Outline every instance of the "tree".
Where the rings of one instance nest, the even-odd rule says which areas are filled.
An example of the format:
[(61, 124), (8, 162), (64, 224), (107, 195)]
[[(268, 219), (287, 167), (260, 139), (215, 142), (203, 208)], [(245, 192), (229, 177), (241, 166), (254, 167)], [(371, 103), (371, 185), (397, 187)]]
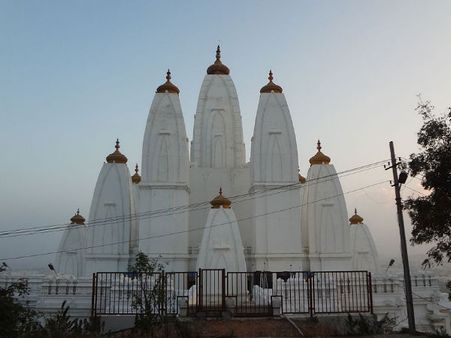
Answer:
[(163, 265), (155, 258), (150, 258), (140, 251), (136, 256), (135, 263), (129, 267), (129, 273), (136, 283), (137, 289), (133, 296), (132, 307), (136, 310), (135, 327), (141, 330), (145, 333), (153, 336), (155, 328), (160, 326), (164, 318), (165, 290), (165, 283), (163, 269)]
[(418, 143), (421, 147), (421, 152), (410, 156), (409, 166), (411, 171), (411, 175), (421, 179), (421, 184), (428, 194), (414, 198), (410, 197), (404, 204), (412, 221), (413, 228), (411, 243), (416, 244), (433, 243), (434, 245), (428, 252), (428, 257), (437, 263), (441, 263), (445, 259), (451, 262), (451, 107), (447, 113), (439, 115), (434, 114), (434, 108), (429, 101), (423, 102), (420, 97), (420, 101), (416, 109), (423, 119), (423, 125), (418, 133)]
[[(28, 294), (29, 290), (27, 280), (21, 279), (6, 286), (0, 286), (0, 338), (7, 337), (29, 337), (37, 335), (41, 328), (37, 320), (37, 313), (34, 311), (24, 306), (17, 301), (17, 297)], [(4, 271), (8, 268), (4, 262), (0, 267), (0, 272)]]

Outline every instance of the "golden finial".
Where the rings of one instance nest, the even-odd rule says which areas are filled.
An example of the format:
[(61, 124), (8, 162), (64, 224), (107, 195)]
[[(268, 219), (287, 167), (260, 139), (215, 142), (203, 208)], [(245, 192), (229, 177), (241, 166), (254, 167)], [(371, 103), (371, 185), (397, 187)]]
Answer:
[(218, 45), (216, 51), (216, 60), (217, 60), (219, 61), (221, 57), (220, 45)]
[(221, 62), (221, 52), (220, 47), (218, 44), (216, 51), (216, 59), (214, 63), (207, 68), (207, 74), (212, 75), (229, 75), (230, 71), (228, 67)]
[(357, 213), (357, 209), (355, 209), (355, 213), (349, 220), (351, 225), (354, 224), (362, 224), (364, 219), (360, 216)]
[(168, 70), (166, 74), (166, 82), (158, 87), (156, 91), (156, 93), (172, 93), (179, 94), (180, 91), (176, 85), (175, 85), (170, 81), (172, 77), (171, 78), (171, 73), (169, 69)]
[(320, 140), (318, 140), (317, 145), (317, 153), (312, 157), (311, 157), (309, 161), (311, 165), (322, 164), (329, 164), (331, 160), (328, 156), (321, 152), (321, 148), (322, 149)]
[(85, 223), (85, 219), (80, 213), (78, 208), (74, 216), (70, 219), (72, 225), (73, 224), (84, 225)]
[(269, 72), (268, 80), (269, 80), (268, 84), (267, 84), (261, 88), (260, 93), (282, 93), (283, 91), (282, 87), (278, 85), (273, 82), (273, 74), (271, 69)]
[(107, 163), (120, 163), (124, 164), (127, 163), (128, 158), (119, 151), (120, 145), (119, 139), (117, 139), (115, 147), (116, 150), (112, 153), (107, 156), (106, 159)]
[(221, 207), (221, 206), (226, 209), (229, 208), (230, 208), (231, 202), (230, 200), (223, 196), (222, 186), (221, 188), (220, 186), (219, 195), (214, 198), (210, 203), (212, 205), (212, 209), (216, 209)]
[(136, 184), (140, 183), (141, 179), (141, 177), (138, 172), (139, 172), (138, 164), (136, 164), (135, 169), (135, 173), (131, 178), (133, 183)]

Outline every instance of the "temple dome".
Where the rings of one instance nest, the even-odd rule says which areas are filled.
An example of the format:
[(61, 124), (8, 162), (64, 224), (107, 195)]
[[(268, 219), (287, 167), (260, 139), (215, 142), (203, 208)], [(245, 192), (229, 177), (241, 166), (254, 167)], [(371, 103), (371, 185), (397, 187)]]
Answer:
[(230, 208), (231, 202), (230, 200), (223, 196), (222, 192), (222, 188), (220, 188), (219, 193), (210, 203), (212, 205), (212, 209), (216, 209), (221, 207), (221, 206), (226, 209)]
[(230, 71), (228, 67), (222, 63), (220, 59), (221, 55), (220, 46), (218, 45), (216, 52), (216, 59), (214, 63), (207, 68), (207, 74), (212, 75), (229, 75)]
[(158, 87), (156, 91), (156, 93), (172, 93), (179, 94), (180, 91), (177, 86), (173, 84), (170, 80), (171, 80), (171, 73), (169, 69), (168, 69), (166, 77), (166, 82)]
[(357, 209), (355, 209), (355, 213), (349, 220), (351, 225), (354, 224), (362, 224), (364, 219), (360, 216), (357, 213)]
[(77, 211), (74, 216), (70, 219), (71, 223), (71, 224), (84, 225), (85, 223), (85, 218), (79, 213), (79, 209), (77, 209)]
[(274, 83), (273, 82), (273, 74), (271, 70), (269, 72), (268, 80), (269, 80), (268, 84), (267, 84), (261, 88), (260, 93), (282, 93), (283, 90), (282, 87)]
[(106, 161), (109, 163), (120, 163), (124, 164), (127, 163), (128, 160), (126, 156), (122, 154), (119, 150), (120, 146), (119, 143), (119, 139), (117, 139), (115, 147), (116, 149), (113, 153), (109, 154), (106, 158)]
[(321, 152), (322, 146), (321, 148), (321, 143), (318, 139), (317, 148), (318, 152), (312, 157), (311, 157), (309, 161), (311, 165), (320, 164), (329, 164), (331, 160), (328, 156)]
[(133, 183), (136, 184), (137, 184), (141, 182), (141, 176), (138, 174), (139, 170), (138, 168), (138, 164), (136, 164), (135, 169), (135, 174), (132, 176), (131, 177)]

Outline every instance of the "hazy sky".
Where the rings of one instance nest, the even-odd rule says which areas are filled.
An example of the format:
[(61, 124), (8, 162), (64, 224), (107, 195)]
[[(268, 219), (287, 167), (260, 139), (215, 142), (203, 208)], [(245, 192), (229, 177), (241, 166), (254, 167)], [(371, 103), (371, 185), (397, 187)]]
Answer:
[[(406, 157), (417, 150), (416, 133), (422, 123), (415, 111), (418, 93), (431, 100), (440, 113), (451, 104), (451, 1), (445, 1), (203, 1), (17, 1), (0, 1), (0, 142), (2, 151), (0, 170), (0, 230), (68, 222), (77, 207), (87, 217), (97, 176), (106, 155), (112, 152), (116, 137), (120, 138), (123, 153), (129, 158), (130, 169), (141, 160), (142, 141), (148, 112), (156, 87), (162, 83), (167, 68), (171, 69), (174, 83), (178, 85), (187, 130), (190, 140), (199, 89), (207, 67), (213, 62), (216, 45), (221, 44), (223, 61), (230, 69), (240, 100), (247, 157), (249, 152), (260, 87), (266, 84), (269, 67), (273, 70), (276, 83), (283, 87), (291, 112), (297, 136), (301, 173), (306, 175), (309, 158), (315, 153), (316, 139), (321, 138), (324, 150), (339, 171), (388, 158), (388, 142), (393, 139), (399, 156)], [(386, 184), (346, 196), (350, 215), (355, 206), (372, 231), (379, 251), (388, 257), (399, 254), (399, 240), (392, 187)], [(56, 250), (61, 233), (0, 240), (0, 258)], [(382, 168), (342, 178), (344, 192), (389, 178), (390, 174)], [(35, 267), (44, 266), (55, 258), (47, 256), (33, 260)], [(30, 266), (31, 260), (8, 261), (12, 267)], [(420, 190), (418, 180), (410, 179), (407, 187)], [(409, 188), (403, 190), (404, 197), (414, 194)]]

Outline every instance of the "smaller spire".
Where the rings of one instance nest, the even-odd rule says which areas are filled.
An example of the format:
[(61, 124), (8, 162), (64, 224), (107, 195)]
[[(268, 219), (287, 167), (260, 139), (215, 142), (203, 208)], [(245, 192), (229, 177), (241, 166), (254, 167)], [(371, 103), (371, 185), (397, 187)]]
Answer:
[(268, 80), (269, 80), (268, 84), (267, 84), (261, 88), (260, 93), (282, 93), (283, 91), (282, 87), (278, 85), (273, 82), (273, 74), (271, 69), (269, 72)]
[(221, 207), (221, 206), (225, 209), (226, 209), (230, 208), (231, 202), (230, 200), (223, 196), (222, 187), (220, 187), (219, 191), (219, 195), (218, 195), (209, 203), (212, 205), (212, 209), (217, 209)]
[(80, 213), (78, 208), (74, 216), (70, 219), (72, 225), (73, 224), (84, 225), (85, 223), (85, 219)]
[(311, 157), (309, 161), (311, 165), (322, 164), (329, 164), (331, 160), (328, 156), (321, 152), (321, 148), (322, 149), (320, 140), (318, 140), (317, 145), (317, 153), (312, 157)]
[(122, 154), (119, 150), (120, 148), (120, 144), (119, 139), (117, 139), (115, 147), (116, 150), (112, 153), (107, 156), (106, 159), (107, 163), (120, 163), (124, 164), (127, 163), (128, 160), (126, 156)]
[(140, 183), (141, 179), (141, 177), (138, 172), (139, 172), (138, 164), (136, 164), (135, 169), (135, 173), (131, 178), (133, 183), (136, 184)]
[(178, 94), (181, 92), (180, 91), (176, 85), (175, 85), (170, 81), (172, 77), (171, 78), (171, 73), (169, 69), (168, 70), (166, 74), (166, 82), (158, 87), (156, 91), (156, 93), (173, 93)]
[(364, 219), (360, 216), (357, 213), (357, 209), (355, 209), (355, 213), (349, 220), (351, 225), (356, 224), (362, 224)]
[(220, 45), (218, 45), (216, 51), (216, 59), (214, 63), (207, 68), (207, 74), (212, 75), (229, 75), (230, 71), (228, 67), (221, 62), (221, 54)]

